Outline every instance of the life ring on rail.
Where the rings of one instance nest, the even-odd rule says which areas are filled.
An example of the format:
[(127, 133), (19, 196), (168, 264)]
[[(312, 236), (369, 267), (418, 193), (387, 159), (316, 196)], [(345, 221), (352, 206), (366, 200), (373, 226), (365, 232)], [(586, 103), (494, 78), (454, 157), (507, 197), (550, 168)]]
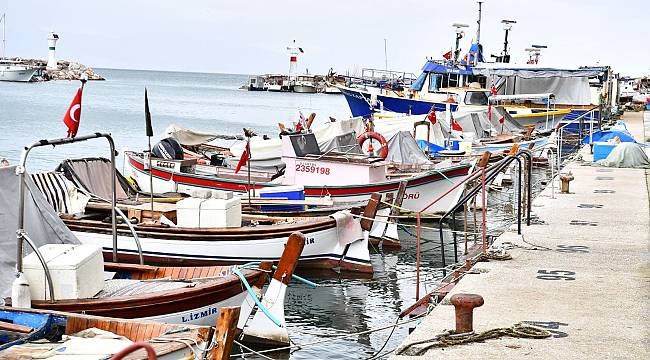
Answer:
[[(371, 131), (367, 131), (359, 136), (357, 139), (357, 142), (360, 147), (363, 147), (364, 142), (369, 139), (373, 139), (379, 142), (381, 146), (381, 150), (378, 157), (385, 159), (388, 155), (388, 145), (386, 139), (380, 134), (376, 132)], [(375, 152), (370, 142), (369, 151), (371, 152), (371, 156)]]

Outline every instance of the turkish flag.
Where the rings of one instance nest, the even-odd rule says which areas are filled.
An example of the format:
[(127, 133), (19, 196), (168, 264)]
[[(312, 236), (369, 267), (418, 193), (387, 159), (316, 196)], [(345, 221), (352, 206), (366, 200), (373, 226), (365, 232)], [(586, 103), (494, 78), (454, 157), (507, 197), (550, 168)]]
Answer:
[(502, 116), (499, 118), (499, 123), (504, 124), (505, 120), (505, 118), (506, 117)]
[(449, 60), (452, 58), (452, 52), (451, 50), (441, 56), (446, 59)]
[(491, 90), (491, 94), (493, 95), (497, 95), (497, 90), (495, 86), (493, 85), (492, 84)]
[(436, 122), (436, 117), (435, 108), (435, 104), (431, 109), (427, 115), (428, 120), (432, 123), (430, 124), (435, 124)]
[(250, 145), (248, 141), (247, 143), (243, 153), (242, 154), (240, 159), (235, 170), (235, 173), (238, 173), (242, 166), (247, 163), (247, 162), (250, 158)]
[(452, 115), (451, 122), (451, 126), (452, 130), (459, 131), (463, 131), (463, 129), (453, 116)]
[(64, 117), (63, 121), (68, 128), (68, 132), (67, 137), (75, 138), (79, 125), (81, 110), (82, 91), (82, 87), (80, 87), (77, 92), (68, 109)]

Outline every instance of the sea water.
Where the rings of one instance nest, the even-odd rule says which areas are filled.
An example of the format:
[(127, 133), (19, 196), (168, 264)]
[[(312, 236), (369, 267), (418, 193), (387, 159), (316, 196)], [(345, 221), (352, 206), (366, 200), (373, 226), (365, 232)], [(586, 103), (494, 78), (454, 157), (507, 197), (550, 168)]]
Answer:
[[(244, 126), (251, 128), (261, 135), (277, 136), (279, 122), (291, 127), (299, 120), (299, 110), (307, 117), (312, 111), (317, 114), (315, 125), (327, 121), (330, 116), (339, 119), (349, 118), (350, 112), (342, 95), (322, 94), (296, 94), (265, 92), (250, 92), (239, 88), (247, 82), (248, 76), (237, 74), (218, 74), (102, 69), (95, 70), (108, 80), (87, 82), (83, 91), (81, 118), (78, 135), (100, 132), (107, 132), (113, 136), (117, 149), (144, 150), (148, 140), (145, 134), (144, 105), (144, 89), (147, 88), (154, 133), (152, 140), (154, 144), (162, 137), (167, 126), (174, 124), (195, 130), (230, 135), (242, 135)], [(20, 83), (0, 82), (0, 157), (6, 157), (12, 164), (18, 161), (23, 147), (38, 140), (66, 137), (67, 129), (63, 122), (63, 117), (80, 85), (80, 81), (51, 81), (36, 83)], [(48, 170), (54, 168), (62, 159), (89, 156), (109, 156), (106, 140), (100, 139), (74, 145), (68, 145), (53, 149), (49, 147), (35, 150), (28, 161), (28, 169)]]

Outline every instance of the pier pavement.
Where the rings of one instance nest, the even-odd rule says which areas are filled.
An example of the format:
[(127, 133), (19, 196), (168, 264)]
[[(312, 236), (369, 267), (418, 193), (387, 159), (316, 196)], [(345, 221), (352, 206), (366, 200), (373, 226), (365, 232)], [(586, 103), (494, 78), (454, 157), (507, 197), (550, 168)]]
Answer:
[[(557, 181), (553, 197), (550, 184), (533, 202), (533, 213), (539, 217), (537, 224), (522, 227), (522, 236), (509, 232), (496, 239), (497, 244), (510, 242), (512, 260), (480, 262), (473, 267), (473, 271), (463, 277), (446, 298), (422, 322), (401, 346), (431, 338), (455, 326), (454, 306), (449, 303), (449, 298), (456, 293), (480, 294), (486, 302), (483, 306), (474, 309), (474, 332), (479, 332), (527, 321), (551, 331), (552, 337), (544, 339), (529, 339), (505, 337), (443, 348), (430, 349), (420, 357), (393, 355), (394, 360), (443, 358), (452, 359), (492, 358), (507, 359), (650, 359), (650, 263), (648, 170), (638, 169), (595, 167), (573, 161), (562, 172), (571, 171), (575, 177), (568, 194), (559, 194)], [(627, 128), (638, 141), (644, 141), (650, 134), (650, 112), (645, 112), (645, 127), (642, 113), (629, 113), (624, 116)]]

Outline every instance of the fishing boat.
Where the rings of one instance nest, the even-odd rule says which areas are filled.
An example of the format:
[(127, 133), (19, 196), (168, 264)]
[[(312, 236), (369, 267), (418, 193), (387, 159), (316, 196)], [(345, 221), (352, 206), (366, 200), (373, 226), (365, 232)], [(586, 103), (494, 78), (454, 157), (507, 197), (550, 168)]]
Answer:
[[(70, 357), (93, 359), (108, 358), (127, 349), (137, 350), (144, 344), (160, 359), (220, 359), (228, 354), (223, 347), (231, 348), (219, 336), (225, 334), (215, 332), (208, 326), (196, 326), (184, 324), (162, 324), (154, 322), (129, 320), (33, 309), (22, 309), (0, 306), (0, 359), (22, 359), (49, 358), (55, 354), (59, 357)], [(147, 359), (146, 354), (141, 350), (130, 354), (129, 359)]]
[[(244, 308), (240, 328), (246, 333), (249, 316), (258, 308), (269, 314), (258, 298), (254, 287), (262, 287), (272, 263), (252, 264), (246, 266), (178, 267), (153, 266), (145, 265), (139, 239), (135, 233), (130, 240), (137, 245), (139, 264), (118, 263), (118, 249), (117, 212), (115, 181), (111, 182), (110, 220), (109, 234), (112, 262), (104, 262), (101, 245), (82, 244), (60, 219), (54, 206), (68, 206), (61, 203), (71, 204), (73, 199), (64, 190), (67, 186), (48, 189), (61, 195), (52, 207), (53, 196), (44, 194), (25, 171), (24, 165), (31, 149), (40, 146), (66, 144), (98, 138), (107, 138), (114, 153), (110, 135), (97, 133), (92, 135), (52, 140), (42, 140), (26, 147), (22, 154), (20, 166), (0, 168), (0, 181), (10, 196), (3, 197), (0, 204), (3, 224), (17, 223), (18, 232), (3, 226), (3, 239), (0, 244), (7, 252), (0, 256), (2, 289), (12, 288), (12, 296), (4, 301), (17, 307), (27, 307), (166, 322), (196, 324), (214, 324), (220, 307), (234, 305)], [(272, 318), (274, 327), (264, 326), (269, 331), (255, 328), (253, 337), (268, 336), (271, 340), (288, 341), (284, 320), (284, 298), (288, 282), (305, 243), (304, 235), (291, 232), (281, 253), (277, 267), (281, 273), (275, 275), (266, 294), (272, 297), (276, 316)], [(23, 258), (23, 243), (28, 243), (34, 252)], [(17, 269), (18, 276), (14, 279), (11, 269)], [(7, 237), (7, 231), (16, 235)], [(13, 261), (10, 253), (17, 254)]]
[[(350, 203), (367, 201), (372, 193), (395, 194), (402, 181), (406, 182), (406, 192), (404, 196), (403, 207), (417, 212), (458, 183), (468, 174), (471, 164), (467, 163), (453, 164), (449, 166), (410, 167), (402, 169), (390, 170), (388, 162), (382, 161), (389, 151), (386, 140), (380, 141), (379, 157), (371, 157), (361, 154), (344, 153), (335, 151), (322, 152), (313, 133), (286, 135), (282, 138), (282, 162), (287, 165), (283, 175), (278, 176), (259, 173), (252, 174), (249, 184), (247, 174), (237, 174), (233, 169), (197, 164), (196, 160), (154, 159), (152, 164), (153, 188), (156, 192), (175, 191), (189, 193), (196, 189), (211, 189), (231, 191), (243, 197), (249, 192), (289, 185), (298, 185), (304, 187), (304, 198), (331, 198), (335, 203)], [(149, 170), (145, 168), (144, 154), (130, 151), (125, 153), (129, 170), (126, 175), (131, 176), (144, 191), (149, 191)], [(454, 193), (446, 197), (427, 210), (431, 213), (445, 211), (455, 202), (462, 191), (459, 187)]]
[(294, 83), (292, 88), (294, 93), (317, 93), (317, 87), (316, 85), (317, 79), (315, 75), (307, 74), (302, 75), (297, 75), (295, 78)]

